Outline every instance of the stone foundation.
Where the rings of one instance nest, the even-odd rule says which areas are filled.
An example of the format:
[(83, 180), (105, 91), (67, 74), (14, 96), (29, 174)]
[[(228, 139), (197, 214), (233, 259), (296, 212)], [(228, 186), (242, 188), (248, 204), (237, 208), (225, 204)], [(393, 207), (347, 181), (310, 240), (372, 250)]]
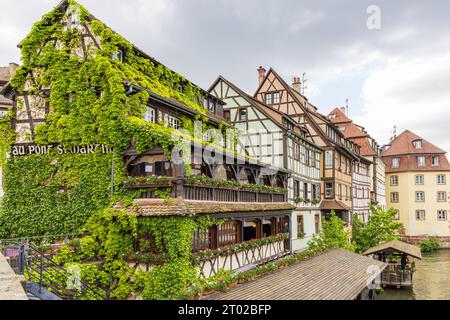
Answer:
[[(411, 244), (418, 245), (422, 242), (431, 238), (433, 237), (431, 236), (426, 235), (422, 235), (418, 236), (404, 236), (402, 240)], [(437, 238), (440, 242), (442, 248), (450, 249), (450, 237), (437, 237)]]

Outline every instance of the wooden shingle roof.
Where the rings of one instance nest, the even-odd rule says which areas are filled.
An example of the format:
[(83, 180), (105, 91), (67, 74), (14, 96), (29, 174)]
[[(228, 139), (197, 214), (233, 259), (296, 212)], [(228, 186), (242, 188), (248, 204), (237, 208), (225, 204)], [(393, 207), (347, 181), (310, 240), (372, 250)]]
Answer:
[[(134, 201), (134, 205), (128, 209), (129, 212), (141, 217), (170, 216), (182, 216), (208, 214), (211, 215), (249, 213), (255, 212), (264, 213), (271, 213), (279, 211), (284, 212), (284, 211), (289, 212), (296, 208), (288, 203), (248, 203), (226, 202), (206, 201), (184, 200), (173, 200), (165, 201), (162, 199), (139, 199)], [(118, 205), (119, 209), (122, 206)]]
[(369, 249), (363, 255), (369, 255), (381, 253), (400, 252), (419, 259), (422, 259), (421, 249), (418, 247), (398, 240), (394, 240), (379, 245)]
[(279, 270), (250, 282), (238, 286), (224, 293), (215, 294), (207, 297), (208, 300), (355, 300), (362, 291), (386, 268), (388, 264), (341, 249), (332, 249), (320, 255)]

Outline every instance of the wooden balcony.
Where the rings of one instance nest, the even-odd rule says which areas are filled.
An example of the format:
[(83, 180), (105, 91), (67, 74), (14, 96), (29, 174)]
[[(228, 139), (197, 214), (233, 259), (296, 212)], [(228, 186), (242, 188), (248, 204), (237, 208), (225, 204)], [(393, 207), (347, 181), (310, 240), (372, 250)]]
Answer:
[(281, 192), (275, 187), (273, 191), (265, 190), (253, 190), (245, 189), (252, 185), (243, 185), (239, 187), (227, 186), (221, 186), (202, 184), (194, 184), (183, 178), (165, 179), (160, 182), (157, 181), (145, 183), (140, 182), (134, 183), (126, 183), (124, 187), (130, 189), (137, 190), (142, 189), (141, 199), (157, 199), (161, 198), (161, 192), (169, 197), (174, 198), (182, 198), (188, 200), (245, 203), (280, 203), (287, 202), (287, 192)]

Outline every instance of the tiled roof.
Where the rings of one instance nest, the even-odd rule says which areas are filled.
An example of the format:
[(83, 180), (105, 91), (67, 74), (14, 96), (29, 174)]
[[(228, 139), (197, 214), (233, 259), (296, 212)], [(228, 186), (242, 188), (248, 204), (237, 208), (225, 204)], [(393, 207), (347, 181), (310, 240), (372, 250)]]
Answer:
[[(366, 132), (365, 132), (363, 127), (357, 125), (349, 118), (344, 113), (341, 108), (336, 108), (330, 112), (328, 117), (331, 122), (339, 127), (345, 127), (345, 130), (341, 131), (347, 139), (349, 139), (360, 146), (360, 154), (365, 157), (372, 156), (377, 156), (376, 150), (374, 149), (369, 141), (370, 135)], [(335, 117), (331, 119), (330, 115), (335, 115)]]
[[(161, 199), (139, 199), (135, 201), (135, 205), (126, 210), (140, 216), (148, 217), (153, 216), (180, 216), (206, 214), (229, 214), (236, 213), (259, 212), (267, 212), (293, 210), (295, 207), (287, 203), (250, 203), (216, 202), (185, 200), (175, 200), (165, 201)], [(117, 207), (122, 208), (119, 204)]]
[[(445, 154), (446, 152), (428, 141), (408, 130), (406, 130), (401, 134), (393, 140), (389, 148), (383, 152), (383, 156), (394, 156), (410, 154)], [(416, 149), (413, 144), (413, 141), (421, 140), (423, 145), (421, 149)]]
[[(329, 121), (330, 121), (334, 124), (349, 123), (353, 121), (347, 117), (341, 109), (342, 108), (337, 107), (331, 111), (328, 116)], [(336, 117), (331, 118), (330, 115), (334, 115)]]

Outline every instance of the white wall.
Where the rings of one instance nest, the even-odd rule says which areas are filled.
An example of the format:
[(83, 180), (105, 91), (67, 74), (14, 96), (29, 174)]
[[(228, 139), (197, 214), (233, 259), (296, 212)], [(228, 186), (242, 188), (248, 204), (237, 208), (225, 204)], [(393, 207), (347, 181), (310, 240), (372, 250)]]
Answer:
[[(311, 240), (315, 233), (315, 216), (316, 214), (320, 215), (320, 210), (312, 210), (308, 211), (294, 211), (291, 215), (291, 224), (292, 228), (291, 233), (292, 231), (291, 238), (291, 247), (294, 252), (306, 250), (308, 248), (307, 244), (309, 240)], [(304, 216), (304, 225), (305, 237), (301, 239), (298, 238), (297, 231), (297, 218), (300, 214)]]

